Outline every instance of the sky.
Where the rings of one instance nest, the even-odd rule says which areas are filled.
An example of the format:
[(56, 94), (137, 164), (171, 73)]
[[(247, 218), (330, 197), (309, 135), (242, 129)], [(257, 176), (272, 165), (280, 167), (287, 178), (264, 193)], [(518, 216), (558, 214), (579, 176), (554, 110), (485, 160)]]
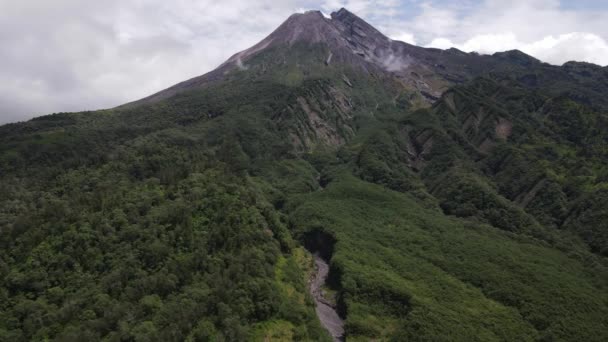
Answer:
[(453, 47), (469, 52), (489, 53), (514, 49), (519, 49), (545, 62), (560, 65), (570, 60), (585, 61), (608, 66), (608, 0), (477, 0), (171, 0), (115, 0), (93, 1), (71, 0), (0, 0), (0, 123), (23, 121), (36, 116), (57, 112), (91, 110), (109, 108), (142, 98), (179, 82), (210, 71), (236, 52), (250, 47), (268, 35), (292, 13), (318, 9), (327, 14), (344, 7), (366, 20), (391, 38), (426, 47), (448, 48)]

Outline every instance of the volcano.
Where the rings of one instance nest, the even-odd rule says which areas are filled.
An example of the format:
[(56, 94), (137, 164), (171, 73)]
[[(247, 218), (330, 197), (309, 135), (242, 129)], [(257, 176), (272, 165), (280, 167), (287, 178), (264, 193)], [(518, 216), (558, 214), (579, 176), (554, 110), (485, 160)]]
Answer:
[[(394, 41), (354, 14), (343, 8), (327, 18), (319, 11), (311, 11), (292, 15), (279, 27), (267, 37), (253, 47), (235, 54), (219, 67), (209, 73), (178, 84), (135, 103), (149, 103), (168, 98), (177, 93), (229, 79), (230, 74), (251, 67), (260, 69), (259, 60), (263, 57), (280, 65), (287, 62), (284, 58), (285, 50), (304, 49), (314, 48), (323, 52), (315, 58), (305, 55), (290, 61), (305, 69), (312, 69), (323, 66), (330, 68), (347, 66), (376, 77), (393, 77), (428, 103), (434, 102), (451, 86), (462, 83), (475, 77), (495, 70), (518, 66), (514, 59), (507, 56), (521, 56), (532, 65), (540, 65), (541, 62), (518, 51), (509, 52), (503, 55), (491, 56), (484, 56), (474, 53), (467, 53), (454, 49), (444, 50), (423, 48), (398, 41)], [(273, 69), (272, 65), (264, 64), (264, 69)]]

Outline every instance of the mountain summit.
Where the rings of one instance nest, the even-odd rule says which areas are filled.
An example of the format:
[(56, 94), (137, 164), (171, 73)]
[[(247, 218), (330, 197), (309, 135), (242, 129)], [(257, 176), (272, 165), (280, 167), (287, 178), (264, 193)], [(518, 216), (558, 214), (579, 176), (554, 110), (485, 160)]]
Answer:
[[(261, 78), (270, 68), (269, 63), (282, 64), (291, 63), (310, 74), (322, 67), (329, 68), (356, 68), (376, 77), (388, 78), (398, 82), (416, 98), (415, 102), (426, 105), (433, 103), (450, 87), (492, 72), (509, 73), (516, 72), (521, 73), (530, 67), (543, 68), (553, 73), (558, 68), (544, 63), (519, 51), (510, 51), (489, 56), (463, 52), (454, 48), (446, 50), (420, 47), (390, 39), (361, 18), (346, 9), (342, 8), (327, 18), (319, 11), (293, 14), (271, 34), (253, 47), (237, 53), (211, 72), (178, 84), (144, 99), (130, 104), (152, 103), (172, 96), (178, 93), (205, 86), (211, 83), (229, 79), (236, 73), (253, 68)], [(286, 59), (284, 54), (299, 50), (312, 50), (317, 54), (314, 58), (308, 53), (301, 53), (299, 57)], [(262, 67), (260, 64), (262, 59), (266, 62)]]
[[(315, 62), (329, 67), (333, 64), (344, 65), (361, 69), (371, 74), (391, 74), (398, 78), (406, 87), (414, 89), (428, 101), (434, 102), (448, 86), (470, 78), (476, 65), (495, 64), (477, 55), (468, 54), (455, 50), (443, 51), (435, 49), (425, 49), (402, 42), (391, 40), (362, 19), (343, 8), (326, 19), (320, 11), (312, 11), (294, 14), (262, 41), (250, 48), (235, 54), (215, 70), (202, 76), (183, 82), (135, 103), (147, 103), (164, 99), (182, 91), (206, 85), (210, 83), (226, 79), (231, 72), (248, 69), (256, 57), (265, 54), (280, 54), (281, 50), (297, 48), (307, 49), (314, 47), (323, 49), (324, 55)], [(310, 60), (295, 61), (295, 63), (310, 64)], [(281, 57), (276, 61), (284, 61)]]

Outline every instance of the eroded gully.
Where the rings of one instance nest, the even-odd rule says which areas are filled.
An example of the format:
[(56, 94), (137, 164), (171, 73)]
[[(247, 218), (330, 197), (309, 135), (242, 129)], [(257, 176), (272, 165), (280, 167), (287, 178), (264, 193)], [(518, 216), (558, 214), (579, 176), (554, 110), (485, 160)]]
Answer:
[(315, 266), (315, 271), (314, 275), (310, 281), (309, 288), (310, 293), (314, 300), (316, 313), (321, 323), (330, 333), (334, 341), (344, 341), (344, 323), (336, 311), (335, 306), (332, 302), (327, 299), (323, 287), (327, 279), (329, 272), (329, 265), (318, 253), (314, 253), (313, 255)]

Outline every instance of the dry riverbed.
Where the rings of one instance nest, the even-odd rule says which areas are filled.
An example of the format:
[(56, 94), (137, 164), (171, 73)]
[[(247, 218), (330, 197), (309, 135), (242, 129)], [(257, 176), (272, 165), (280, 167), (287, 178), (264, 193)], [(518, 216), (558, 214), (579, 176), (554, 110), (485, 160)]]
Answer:
[(309, 290), (314, 300), (316, 309), (316, 313), (323, 326), (329, 331), (334, 341), (344, 341), (344, 323), (336, 311), (332, 300), (329, 300), (323, 288), (329, 273), (329, 266), (327, 262), (316, 253), (313, 255), (315, 266), (315, 272), (309, 284)]

